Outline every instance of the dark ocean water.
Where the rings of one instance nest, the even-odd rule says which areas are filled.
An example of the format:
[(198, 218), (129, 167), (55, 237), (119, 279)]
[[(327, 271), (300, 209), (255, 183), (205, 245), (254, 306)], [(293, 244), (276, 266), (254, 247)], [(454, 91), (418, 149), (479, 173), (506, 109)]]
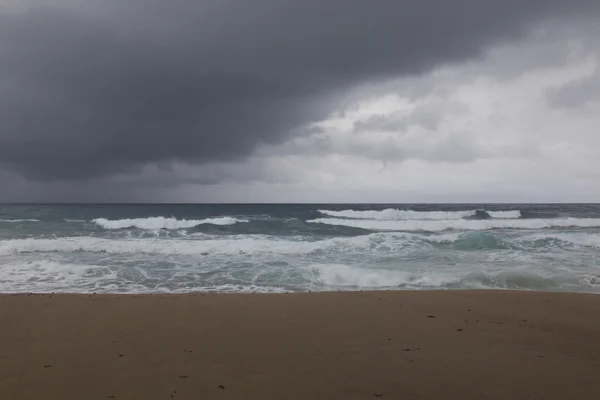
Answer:
[(600, 205), (473, 204), (327, 205), (0, 205), (0, 292), (108, 292), (121, 293), (210, 291), (233, 292), (262, 292), (381, 289), (456, 289), (483, 288), (591, 292), (600, 292)]

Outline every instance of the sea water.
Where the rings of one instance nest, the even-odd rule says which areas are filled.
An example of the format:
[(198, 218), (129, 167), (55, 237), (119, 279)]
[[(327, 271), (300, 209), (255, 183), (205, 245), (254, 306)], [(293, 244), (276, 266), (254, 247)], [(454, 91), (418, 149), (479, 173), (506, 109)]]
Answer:
[(0, 292), (85, 292), (112, 293), (229, 292), (269, 292), (426, 289), (499, 289), (600, 292), (600, 205), (473, 204), (333, 205), (127, 205), (0, 205)]

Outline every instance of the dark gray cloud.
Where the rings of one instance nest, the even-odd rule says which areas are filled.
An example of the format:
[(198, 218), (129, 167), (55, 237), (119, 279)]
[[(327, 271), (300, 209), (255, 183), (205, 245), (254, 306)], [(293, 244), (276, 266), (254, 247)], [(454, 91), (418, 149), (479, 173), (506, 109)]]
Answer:
[(517, 0), (493, 1), (471, 0), (381, 0), (376, 2), (327, 0), (223, 0), (185, 1), (132, 0), (76, 1), (68, 2), (35, 2), (17, 12), (0, 12), (0, 165), (33, 180), (86, 179), (139, 170), (144, 164), (174, 160), (197, 164), (245, 159), (261, 144), (277, 144), (289, 138), (303, 124), (323, 117), (333, 108), (337, 95), (357, 84), (424, 72), (443, 63), (459, 62), (476, 56), (488, 46), (519, 37), (538, 21), (599, 13), (600, 2), (593, 0)]

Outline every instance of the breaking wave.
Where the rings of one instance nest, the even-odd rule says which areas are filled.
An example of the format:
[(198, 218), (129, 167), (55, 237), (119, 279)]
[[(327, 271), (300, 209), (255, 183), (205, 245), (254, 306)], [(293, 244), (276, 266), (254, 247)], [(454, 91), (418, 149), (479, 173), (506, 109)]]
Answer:
[(50, 239), (17, 239), (6, 241), (0, 241), (0, 256), (24, 253), (72, 253), (83, 252), (117, 254), (131, 254), (192, 255), (237, 255), (260, 254), (283, 254), (294, 255), (307, 254), (312, 252), (336, 249), (344, 251), (371, 250), (381, 249), (399, 251), (402, 247), (410, 245), (411, 241), (418, 240), (418, 236), (399, 234), (373, 234), (361, 236), (344, 238), (334, 238), (315, 241), (306, 241), (301, 238), (293, 239), (284, 239), (270, 236), (258, 235), (246, 235), (232, 236), (225, 238), (207, 238), (202, 240), (182, 239), (173, 239), (169, 240), (154, 238), (111, 239), (90, 237), (77, 237)]
[(318, 210), (321, 214), (333, 217), (356, 219), (394, 220), (451, 220), (474, 216), (477, 210), (457, 211), (433, 211), (425, 212), (409, 210), (390, 209), (381, 210), (343, 210), (339, 211), (327, 210)]
[(492, 218), (497, 219), (516, 219), (521, 218), (521, 214), (520, 210), (497, 211), (486, 211), (488, 210), (484, 211)]
[(600, 248), (600, 234), (592, 234), (575, 232), (542, 235), (538, 234), (515, 237), (506, 236), (489, 232), (470, 232), (437, 234), (433, 235), (398, 232), (380, 232), (352, 237), (340, 237), (317, 240), (306, 240), (302, 237), (282, 238), (264, 235), (233, 235), (225, 237), (213, 237), (201, 234), (200, 239), (125, 238), (113, 239), (85, 236), (47, 239), (37, 238), (17, 239), (0, 241), (0, 256), (6, 256), (27, 253), (77, 253), (82, 252), (116, 254), (194, 255), (206, 256), (223, 255), (238, 256), (268, 254), (293, 255), (306, 255), (312, 253), (333, 252), (347, 254), (354, 252), (390, 254), (397, 255), (413, 251), (431, 249), (435, 246), (450, 246), (455, 249), (466, 250), (499, 249), (530, 249), (554, 247), (562, 249), (573, 245), (578, 246)]
[(209, 218), (201, 220), (190, 220), (160, 217), (151, 217), (149, 218), (126, 219), (114, 220), (110, 220), (103, 218), (97, 218), (92, 221), (97, 225), (105, 229), (116, 229), (135, 228), (147, 230), (171, 229), (180, 229), (191, 228), (202, 224), (223, 225), (231, 225), (243, 222), (249, 222), (246, 220), (242, 220), (230, 217)]
[(309, 223), (316, 223), (329, 225), (346, 226), (365, 229), (375, 231), (428, 231), (432, 232), (450, 230), (484, 230), (504, 228), (511, 229), (538, 229), (566, 227), (600, 227), (600, 219), (594, 218), (584, 219), (574, 218), (552, 219), (513, 219), (491, 220), (464, 220), (460, 219), (448, 220), (385, 220), (367, 219), (355, 220), (331, 218), (321, 218), (307, 221)]
[(319, 210), (319, 213), (332, 217), (354, 219), (394, 220), (458, 220), (477, 217), (482, 218), (513, 219), (520, 218), (521, 214), (519, 210), (500, 211), (474, 210), (454, 211), (422, 211), (404, 210), (388, 208), (383, 210), (343, 210), (339, 211), (329, 210)]

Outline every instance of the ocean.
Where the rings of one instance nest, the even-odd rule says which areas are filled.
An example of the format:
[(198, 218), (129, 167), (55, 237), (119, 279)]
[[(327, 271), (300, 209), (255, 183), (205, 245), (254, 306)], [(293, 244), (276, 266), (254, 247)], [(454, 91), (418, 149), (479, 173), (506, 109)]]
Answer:
[(600, 293), (600, 204), (435, 204), (369, 205), (365, 204), (147, 205), (28, 205), (0, 205), (0, 292), (144, 293), (223, 292), (292, 292), (315, 291), (470, 289), (505, 289), (583, 292)]

